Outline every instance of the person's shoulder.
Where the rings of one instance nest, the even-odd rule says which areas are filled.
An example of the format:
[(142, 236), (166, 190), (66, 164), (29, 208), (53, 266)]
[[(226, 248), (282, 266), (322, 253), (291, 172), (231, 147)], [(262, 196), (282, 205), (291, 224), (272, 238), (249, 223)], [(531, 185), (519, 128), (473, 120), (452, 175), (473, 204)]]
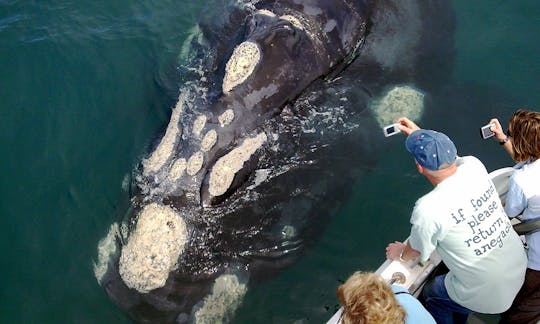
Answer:
[(416, 202), (412, 212), (411, 221), (417, 221), (421, 219), (427, 218), (429, 221), (433, 221), (433, 217), (429, 217), (434, 209), (438, 209), (443, 200), (436, 192), (437, 191), (433, 190), (418, 199)]
[(528, 182), (531, 179), (537, 179), (540, 174), (540, 165), (539, 160), (531, 163), (529, 162), (521, 162), (515, 165), (514, 168), (515, 169), (510, 179), (519, 183), (524, 181)]
[(528, 161), (523, 161), (523, 162), (519, 162), (514, 165), (513, 167), (514, 171), (512, 175), (514, 178), (518, 175), (523, 173), (527, 168)]
[(461, 164), (475, 164), (484, 166), (484, 165), (477, 157), (470, 155), (468, 156), (461, 156), (457, 158), (458, 167)]
[(487, 174), (487, 170), (485, 166), (477, 157), (473, 156), (465, 156), (461, 157), (458, 157), (456, 164), (458, 168), (465, 169), (473, 169), (478, 171), (482, 170), (483, 171)]

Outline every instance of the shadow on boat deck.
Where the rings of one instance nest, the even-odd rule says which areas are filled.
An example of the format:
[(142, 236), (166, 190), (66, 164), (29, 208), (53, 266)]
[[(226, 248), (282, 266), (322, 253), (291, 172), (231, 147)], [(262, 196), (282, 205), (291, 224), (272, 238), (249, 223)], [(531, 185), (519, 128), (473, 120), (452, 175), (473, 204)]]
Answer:
[(493, 315), (489, 314), (471, 314), (473, 315), (469, 315), (467, 323), (470, 324), (495, 324), (499, 323), (500, 315), (496, 314)]

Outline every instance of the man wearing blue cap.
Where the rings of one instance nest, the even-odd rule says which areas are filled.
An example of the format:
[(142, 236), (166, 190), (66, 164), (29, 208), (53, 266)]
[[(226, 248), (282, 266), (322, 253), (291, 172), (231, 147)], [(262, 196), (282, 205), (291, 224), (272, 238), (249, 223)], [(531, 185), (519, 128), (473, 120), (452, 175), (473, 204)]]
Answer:
[(435, 277), (424, 289), (423, 298), (427, 308), (438, 323), (465, 323), (469, 313), (474, 312), (493, 314), (501, 313), (509, 308), (523, 282), (527, 261), (526, 255), (520, 239), (513, 229), (504, 211), (497, 193), (484, 165), (474, 156), (458, 157), (455, 145), (445, 134), (431, 130), (420, 129), (417, 125), (406, 117), (398, 119), (400, 130), (408, 136), (405, 144), (408, 151), (413, 155), (419, 173), (425, 176), (435, 188), (416, 201), (411, 217), (411, 233), (407, 243), (396, 242), (389, 244), (386, 250), (387, 258), (394, 260), (408, 260), (419, 257), (425, 262), (436, 248), (449, 271), (447, 274)]

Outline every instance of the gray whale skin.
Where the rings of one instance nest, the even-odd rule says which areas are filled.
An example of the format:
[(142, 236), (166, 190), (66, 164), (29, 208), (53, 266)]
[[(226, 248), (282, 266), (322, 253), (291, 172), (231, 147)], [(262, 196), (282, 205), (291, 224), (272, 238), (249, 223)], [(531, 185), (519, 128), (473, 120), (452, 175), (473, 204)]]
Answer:
[(209, 18), (199, 24), (205, 40), (197, 42), (198, 54), (192, 59), (200, 70), (181, 88), (179, 101), (171, 116), (171, 121), (164, 135), (134, 172), (128, 207), (115, 238), (116, 252), (109, 257), (107, 269), (99, 281), (113, 302), (137, 322), (225, 322), (231, 320), (247, 289), (294, 262), (322, 231), (328, 219), (334, 215), (353, 184), (377, 159), (384, 140), (376, 114), (368, 108), (369, 104), (392, 85), (409, 84), (430, 94), (440, 83), (437, 78), (447, 74), (453, 47), (453, 19), (450, 1), (416, 1), (284, 0), (252, 2), (244, 6), (228, 6), (222, 20)]

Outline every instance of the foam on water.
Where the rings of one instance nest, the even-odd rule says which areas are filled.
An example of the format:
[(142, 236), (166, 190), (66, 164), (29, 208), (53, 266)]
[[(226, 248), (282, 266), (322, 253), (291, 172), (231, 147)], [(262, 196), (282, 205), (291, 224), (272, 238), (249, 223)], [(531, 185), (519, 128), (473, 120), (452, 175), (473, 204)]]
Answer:
[(204, 37), (202, 31), (199, 26), (200, 25), (196, 25), (193, 27), (187, 32), (188, 36), (184, 42), (181, 49), (179, 57), (180, 57), (180, 59), (187, 62), (190, 58), (190, 56), (192, 52), (192, 43), (196, 40), (197, 43), (201, 45), (204, 44)]
[(257, 169), (259, 170), (255, 170), (255, 177), (253, 181), (253, 185), (252, 185), (246, 188), (249, 190), (251, 190), (255, 188), (268, 179), (270, 174), (271, 174), (271, 170), (269, 169)]
[(130, 180), (130, 176), (128, 172), (127, 174), (125, 174), (122, 180), (121, 186), (122, 190), (127, 192), (129, 190)]
[(93, 261), (93, 268), (95, 277), (100, 284), (103, 278), (108, 269), (109, 261), (114, 254), (116, 254), (117, 250), (116, 238), (120, 235), (119, 231), (119, 227), (117, 223), (112, 223), (107, 234), (104, 238), (99, 241), (98, 246), (98, 258), (97, 263)]

